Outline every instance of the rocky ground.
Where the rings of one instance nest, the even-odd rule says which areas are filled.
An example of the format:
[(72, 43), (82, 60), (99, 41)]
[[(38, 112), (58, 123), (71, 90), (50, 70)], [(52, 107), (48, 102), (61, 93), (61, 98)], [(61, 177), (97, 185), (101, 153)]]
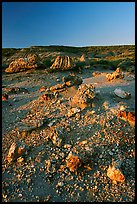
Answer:
[[(92, 74), (96, 70), (88, 69), (83, 69), (81, 73), (70, 71), (51, 73), (47, 73), (46, 70), (33, 70), (33, 72), (24, 72), (9, 74), (3, 72), (2, 79), (2, 92), (8, 94), (8, 99), (2, 101), (2, 198), (3, 202), (43, 202), (103, 202), (132, 202), (135, 198), (135, 126), (130, 124), (128, 120), (124, 120), (118, 117), (118, 112), (123, 110), (130, 111), (135, 111), (135, 79), (134, 75), (127, 72), (124, 73), (124, 78), (120, 79), (118, 78), (111, 81), (107, 81), (106, 74), (113, 71), (106, 71), (101, 70), (97, 73)], [(83, 80), (83, 84), (93, 84), (95, 88), (95, 96), (92, 95), (88, 105), (77, 103), (73, 103), (73, 97), (77, 95), (80, 84), (70, 84), (64, 85), (63, 77), (70, 75), (68, 74), (79, 76)], [(109, 167), (115, 160), (121, 163), (118, 168), (124, 177), (124, 181), (114, 181), (117, 179), (110, 179), (107, 172)], [(121, 88), (125, 91), (130, 93), (131, 97), (127, 99), (120, 98), (113, 93), (116, 88)], [(10, 147), (15, 142), (18, 146), (18, 154), (16, 151), (16, 158), (7, 159)], [(68, 157), (74, 156), (74, 160)], [(8, 89), (13, 87), (16, 89)]]

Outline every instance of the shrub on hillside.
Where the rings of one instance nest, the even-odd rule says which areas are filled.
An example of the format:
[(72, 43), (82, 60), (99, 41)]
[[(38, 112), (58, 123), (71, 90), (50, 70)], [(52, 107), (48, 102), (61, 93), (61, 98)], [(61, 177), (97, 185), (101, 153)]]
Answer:
[(86, 65), (85, 61), (80, 62), (80, 61), (76, 62), (75, 63), (75, 68), (82, 68)]
[(43, 61), (43, 63), (47, 69), (48, 68), (52, 65), (53, 62), (49, 59), (47, 59)]
[(118, 64), (118, 67), (123, 68), (127, 68), (131, 66), (135, 66), (135, 64), (134, 59), (125, 58), (127, 59), (123, 61)]

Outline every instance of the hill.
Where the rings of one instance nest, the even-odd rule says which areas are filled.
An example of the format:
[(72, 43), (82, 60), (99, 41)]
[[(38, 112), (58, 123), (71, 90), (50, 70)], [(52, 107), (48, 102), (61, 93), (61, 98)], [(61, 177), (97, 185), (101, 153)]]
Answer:
[[(41, 62), (45, 64), (46, 66), (47, 67), (51, 65), (54, 61), (57, 56), (62, 55), (67, 55), (73, 58), (73, 61), (78, 64), (79, 67), (84, 67), (82, 66), (87, 65), (91, 67), (94, 66), (96, 67), (101, 66), (101, 68), (115, 69), (118, 67), (117, 66), (124, 70), (134, 72), (135, 68), (135, 45), (128, 45), (106, 46), (95, 46), (79, 47), (65, 46), (51, 45), (49, 46), (32, 46), (28, 48), (3, 48), (2, 51), (2, 66), (3, 68), (7, 68), (11, 62), (19, 58), (24, 58), (29, 54), (37, 54), (40, 58)], [(80, 63), (79, 59), (83, 54), (87, 60), (86, 63)]]

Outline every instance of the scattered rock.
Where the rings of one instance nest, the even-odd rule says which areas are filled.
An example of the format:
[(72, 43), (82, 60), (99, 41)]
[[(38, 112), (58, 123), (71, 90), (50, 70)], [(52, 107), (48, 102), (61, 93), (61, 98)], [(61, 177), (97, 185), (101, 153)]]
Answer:
[(111, 167), (109, 164), (109, 167), (107, 171), (107, 176), (112, 180), (114, 184), (117, 184), (117, 182), (122, 182), (122, 184), (125, 180), (125, 177), (124, 176), (120, 170), (121, 169), (119, 169), (121, 164), (120, 163), (122, 162), (117, 161), (113, 162), (115, 161), (113, 159)]
[(124, 78), (124, 76), (119, 67), (118, 69), (117, 67), (116, 71), (111, 74), (107, 74), (106, 77), (108, 80), (109, 81), (110, 81), (117, 78)]
[(55, 146), (56, 145), (58, 147), (59, 147), (63, 144), (63, 140), (64, 140), (63, 134), (53, 127), (51, 127), (51, 131), (49, 137)]
[(78, 157), (79, 156), (74, 156), (74, 155), (70, 153), (66, 159), (66, 166), (69, 168), (71, 172), (73, 172), (77, 171), (78, 167), (79, 167), (83, 164), (82, 163)]
[(68, 118), (69, 118), (75, 115), (75, 114), (80, 112), (81, 110), (78, 108), (73, 108), (67, 111), (69, 112), (67, 114)]
[(19, 142), (16, 142), (12, 143), (12, 144), (9, 150), (7, 158), (7, 160), (10, 164), (12, 161), (16, 161), (18, 158), (18, 162), (21, 162), (25, 159), (22, 159), (22, 156), (26, 153), (26, 149), (24, 144), (20, 144)]
[(116, 88), (114, 91), (115, 94), (121, 98), (128, 99), (132, 96), (131, 95), (130, 93), (125, 91), (120, 88)]
[(13, 94), (24, 93), (29, 93), (27, 89), (26, 88), (18, 87), (10, 87), (12, 88), (8, 87), (3, 89), (5, 90), (4, 91), (9, 94)]

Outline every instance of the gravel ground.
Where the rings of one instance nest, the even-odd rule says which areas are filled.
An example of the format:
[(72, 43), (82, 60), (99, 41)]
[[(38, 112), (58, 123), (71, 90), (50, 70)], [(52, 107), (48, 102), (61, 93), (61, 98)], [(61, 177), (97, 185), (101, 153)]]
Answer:
[[(77, 87), (71, 87), (64, 91), (60, 92), (58, 96), (46, 101), (41, 100), (41, 96), (45, 93), (38, 90), (43, 86), (49, 87), (62, 82), (62, 77), (67, 76), (70, 72), (60, 72), (47, 74), (45, 70), (37, 70), (32, 73), (3, 74), (2, 81), (3, 93), (5, 87), (15, 87), (26, 88), (29, 92), (24, 92), (9, 94), (9, 99), (6, 101), (2, 101), (2, 202), (86, 202), (133, 202), (135, 199), (135, 127), (130, 126), (128, 122), (116, 117), (121, 106), (124, 106), (126, 110), (135, 111), (135, 77), (126, 72), (124, 79), (116, 79), (109, 83), (105, 77), (106, 73), (102, 70), (101, 74), (92, 78), (92, 70), (85, 69), (82, 73), (75, 73), (82, 78), (84, 83), (94, 83), (97, 94), (90, 107), (82, 108), (70, 117), (68, 117), (68, 113), (72, 110), (71, 98), (77, 93)], [(9, 164), (6, 159), (11, 143), (18, 141), (25, 145), (27, 151), (22, 162), (16, 161)], [(122, 161), (120, 169), (125, 178), (124, 182), (113, 183), (107, 175), (107, 170), (113, 159)], [(66, 166), (66, 159), (70, 153), (77, 156), (83, 163), (74, 173)], [(120, 88), (131, 93), (131, 99), (121, 99), (114, 94), (115, 88)]]

